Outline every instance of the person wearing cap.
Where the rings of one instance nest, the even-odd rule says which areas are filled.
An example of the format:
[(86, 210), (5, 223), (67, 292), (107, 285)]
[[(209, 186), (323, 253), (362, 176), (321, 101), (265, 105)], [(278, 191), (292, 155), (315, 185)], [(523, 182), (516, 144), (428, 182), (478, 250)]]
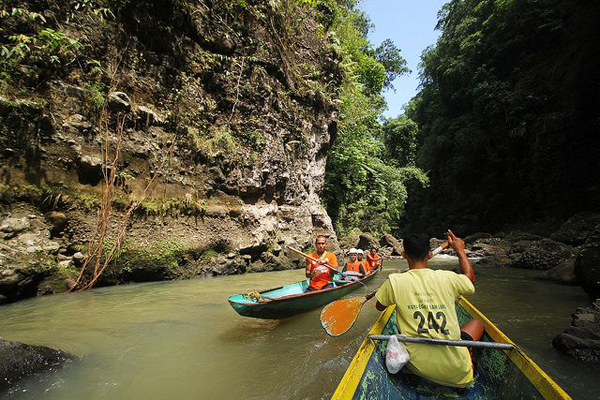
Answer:
[(361, 249), (356, 249), (357, 251), (357, 261), (362, 264), (364, 270), (367, 274), (370, 270), (368, 264), (366, 260), (364, 260), (364, 251)]
[(364, 276), (366, 272), (363, 265), (357, 261), (357, 249), (351, 248), (349, 252), (350, 261), (345, 264), (342, 270), (342, 272), (348, 275), (360, 276)]

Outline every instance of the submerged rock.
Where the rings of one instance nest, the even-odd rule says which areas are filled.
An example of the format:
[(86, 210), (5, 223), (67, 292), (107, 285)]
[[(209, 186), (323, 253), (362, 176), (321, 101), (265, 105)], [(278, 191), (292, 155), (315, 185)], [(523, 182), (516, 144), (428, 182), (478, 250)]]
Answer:
[(561, 263), (557, 266), (551, 269), (542, 272), (537, 278), (543, 280), (548, 280), (567, 285), (576, 285), (578, 282), (574, 269), (575, 267), (575, 257), (567, 259)]
[(27, 377), (38, 373), (45, 372), (57, 371), (64, 367), (65, 364), (77, 360), (77, 357), (64, 351), (44, 346), (34, 346), (15, 341), (10, 341), (0, 338), (0, 390), (4, 390), (10, 387), (20, 380)]
[(579, 308), (572, 316), (571, 327), (564, 332), (556, 336), (553, 341), (553, 346), (564, 353), (576, 358), (581, 361), (599, 363), (600, 361), (600, 299), (597, 299), (595, 303), (590, 307), (586, 308)]

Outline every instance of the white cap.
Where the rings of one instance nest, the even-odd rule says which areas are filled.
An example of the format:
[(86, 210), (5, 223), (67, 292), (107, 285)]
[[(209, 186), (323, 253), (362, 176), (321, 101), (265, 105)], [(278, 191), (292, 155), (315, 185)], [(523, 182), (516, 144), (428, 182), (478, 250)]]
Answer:
[(359, 254), (363, 254), (364, 256), (364, 251), (361, 249), (356, 249), (356, 252)]
[(353, 248), (351, 248), (348, 253), (349, 254), (355, 254), (357, 253), (357, 249)]

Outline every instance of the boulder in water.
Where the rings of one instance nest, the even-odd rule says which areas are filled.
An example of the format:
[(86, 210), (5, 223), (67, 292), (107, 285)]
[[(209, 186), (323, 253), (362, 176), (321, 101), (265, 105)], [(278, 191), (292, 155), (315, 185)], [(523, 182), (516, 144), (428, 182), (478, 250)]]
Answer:
[(585, 308), (579, 308), (573, 316), (571, 327), (564, 332), (556, 336), (553, 341), (553, 346), (559, 350), (581, 361), (600, 363), (600, 298), (591, 307)]
[(578, 281), (574, 271), (575, 265), (575, 256), (564, 261), (557, 266), (551, 269), (542, 272), (537, 278), (543, 280), (548, 280), (562, 284), (569, 285), (577, 285)]
[(575, 246), (584, 244), (588, 236), (600, 223), (600, 214), (586, 213), (582, 213), (573, 216), (566, 221), (556, 232), (551, 235), (551, 239)]
[(63, 351), (44, 346), (34, 346), (15, 341), (9, 341), (0, 338), (0, 390), (7, 389), (23, 378), (39, 373), (60, 370), (64, 365), (77, 359), (75, 356)]
[(574, 252), (571, 246), (549, 239), (543, 239), (537, 241), (516, 243), (511, 249), (511, 253), (519, 253), (514, 256), (514, 260), (510, 267), (539, 270), (548, 270), (556, 266), (574, 256)]
[(600, 224), (595, 229), (589, 236), (586, 242), (579, 253), (575, 262), (574, 271), (579, 283), (589, 296), (593, 299), (600, 297)]
[(403, 246), (401, 242), (389, 233), (384, 233), (380, 242), (381, 247), (390, 247), (392, 250), (390, 254), (391, 255), (395, 256), (399, 256), (401, 255), (403, 250)]
[(379, 242), (374, 236), (364, 233), (359, 236), (359, 240), (357, 246), (359, 249), (363, 249), (365, 251), (369, 250), (372, 248), (378, 248), (380, 247)]

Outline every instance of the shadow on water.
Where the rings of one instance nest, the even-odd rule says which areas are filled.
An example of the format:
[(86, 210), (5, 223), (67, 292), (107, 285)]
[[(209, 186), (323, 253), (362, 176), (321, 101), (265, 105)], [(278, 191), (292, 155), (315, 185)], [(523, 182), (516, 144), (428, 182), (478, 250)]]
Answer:
[(277, 329), (293, 323), (293, 317), (279, 320), (256, 319), (252, 318), (244, 318), (236, 323), (231, 327), (224, 330), (217, 334), (217, 339), (223, 343), (227, 343), (250, 342), (262, 339)]

